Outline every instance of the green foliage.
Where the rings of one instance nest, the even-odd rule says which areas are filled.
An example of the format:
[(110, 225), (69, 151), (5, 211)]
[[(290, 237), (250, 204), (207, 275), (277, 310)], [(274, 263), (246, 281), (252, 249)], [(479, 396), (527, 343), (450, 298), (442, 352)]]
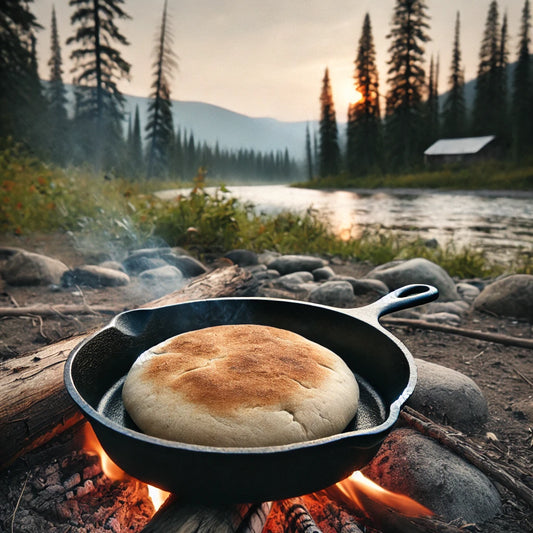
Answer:
[(533, 190), (533, 164), (527, 164), (519, 165), (503, 161), (487, 161), (463, 167), (459, 166), (450, 166), (439, 169), (400, 174), (387, 174), (369, 175), (355, 178), (346, 174), (320, 179), (294, 185), (298, 186), (318, 188), (348, 188), (352, 187), (363, 188), (422, 188), (446, 190)]
[[(178, 195), (173, 200), (162, 200), (152, 193), (156, 190), (169, 187), (169, 183), (150, 181), (133, 183), (120, 179), (107, 180), (103, 176), (81, 170), (61, 171), (20, 152), (17, 146), (10, 144), (0, 151), (0, 233), (26, 234), (36, 232), (70, 231), (82, 246), (95, 246), (105, 252), (141, 246), (150, 239), (188, 248), (200, 254), (219, 253), (235, 248), (245, 248), (256, 251), (273, 250), (283, 253), (308, 253), (380, 264), (396, 259), (424, 257), (440, 265), (452, 275), (464, 278), (501, 274), (505, 268), (490, 263), (481, 251), (473, 249), (457, 249), (453, 242), (443, 247), (430, 248), (419, 238), (407, 239), (379, 228), (369, 228), (361, 237), (344, 239), (334, 234), (317, 211), (310, 209), (302, 214), (285, 212), (275, 215), (257, 214), (251, 205), (238, 202), (223, 185), (212, 194), (206, 192), (199, 177), (192, 192)], [(532, 273), (532, 256), (525, 251), (506, 267), (506, 272)]]

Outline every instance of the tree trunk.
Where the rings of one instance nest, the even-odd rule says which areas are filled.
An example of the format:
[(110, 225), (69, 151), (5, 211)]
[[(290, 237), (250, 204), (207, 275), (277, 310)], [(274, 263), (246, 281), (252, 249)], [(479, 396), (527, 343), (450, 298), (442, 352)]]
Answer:
[[(71, 400), (64, 387), (63, 376), (64, 363), (73, 348), (95, 330), (81, 335), (62, 340), (31, 353), (14, 358), (2, 364), (0, 378), (0, 466), (0, 470), (28, 451), (38, 447), (81, 420), (82, 415)], [(235, 266), (215, 270), (194, 280), (184, 288), (141, 306), (152, 307), (199, 299), (241, 295), (255, 291), (255, 283), (251, 275)]]

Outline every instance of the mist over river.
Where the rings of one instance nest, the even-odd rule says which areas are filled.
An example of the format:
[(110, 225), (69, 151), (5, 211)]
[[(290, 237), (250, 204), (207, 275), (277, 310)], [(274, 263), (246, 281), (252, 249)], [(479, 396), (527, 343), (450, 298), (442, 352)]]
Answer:
[[(411, 237), (419, 236), (424, 239), (436, 239), (442, 247), (452, 241), (458, 247), (472, 247), (485, 250), (489, 258), (502, 262), (512, 259), (518, 250), (533, 251), (533, 191), (505, 192), (490, 191), (458, 192), (439, 192), (431, 190), (319, 190), (295, 188), (285, 185), (258, 185), (254, 186), (228, 186), (231, 195), (244, 202), (251, 202), (257, 211), (272, 214), (287, 210), (301, 213), (310, 208), (319, 212), (331, 225), (334, 232), (344, 238), (359, 236), (366, 229), (379, 227)], [(184, 190), (170, 190), (157, 193), (160, 198), (171, 198)], [(216, 189), (206, 188), (208, 192)]]

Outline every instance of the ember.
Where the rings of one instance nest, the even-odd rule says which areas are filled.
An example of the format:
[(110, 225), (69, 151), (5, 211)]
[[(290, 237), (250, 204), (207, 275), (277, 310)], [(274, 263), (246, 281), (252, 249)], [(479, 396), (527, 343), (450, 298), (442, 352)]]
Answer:
[[(102, 470), (107, 477), (111, 480), (116, 481), (131, 479), (130, 476), (116, 465), (109, 457), (101, 445), (93, 430), (89, 424), (85, 424), (83, 431), (83, 449), (90, 455), (95, 455), (99, 457)], [(149, 497), (152, 501), (155, 511), (157, 511), (169, 496), (168, 492), (159, 489), (150, 485), (147, 485)]]

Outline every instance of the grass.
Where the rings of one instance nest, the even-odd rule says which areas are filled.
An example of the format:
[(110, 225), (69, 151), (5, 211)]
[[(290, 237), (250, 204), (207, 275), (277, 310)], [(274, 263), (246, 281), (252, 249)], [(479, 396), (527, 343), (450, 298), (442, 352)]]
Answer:
[(222, 185), (212, 194), (205, 193), (202, 182), (190, 193), (165, 201), (156, 197), (152, 192), (186, 185), (164, 182), (139, 183), (121, 179), (109, 180), (83, 169), (58, 169), (21, 154), (11, 146), (0, 153), (0, 234), (30, 234), (34, 232), (72, 232), (82, 244), (90, 243), (105, 252), (119, 247), (123, 250), (163, 241), (172, 246), (182, 246), (196, 251), (199, 256), (206, 253), (220, 253), (235, 248), (245, 248), (256, 251), (273, 250), (283, 253), (305, 253), (368, 261), (374, 264), (381, 264), (399, 258), (424, 257), (442, 266), (450, 275), (462, 278), (494, 276), (506, 272), (533, 274), (531, 257), (526, 252), (509, 265), (490, 264), (482, 250), (458, 249), (451, 243), (443, 247), (430, 248), (419, 238), (405, 239), (392, 232), (370, 229), (359, 238), (344, 240), (336, 236), (316, 212), (311, 209), (301, 215), (290, 212), (273, 215), (257, 214), (251, 205), (238, 202)]
[(479, 163), (466, 167), (450, 166), (439, 169), (400, 174), (378, 174), (359, 177), (354, 177), (344, 174), (338, 176), (323, 178), (317, 178), (307, 182), (300, 182), (295, 186), (316, 188), (426, 188), (448, 190), (533, 190), (533, 164), (519, 165), (504, 161), (489, 161)]

